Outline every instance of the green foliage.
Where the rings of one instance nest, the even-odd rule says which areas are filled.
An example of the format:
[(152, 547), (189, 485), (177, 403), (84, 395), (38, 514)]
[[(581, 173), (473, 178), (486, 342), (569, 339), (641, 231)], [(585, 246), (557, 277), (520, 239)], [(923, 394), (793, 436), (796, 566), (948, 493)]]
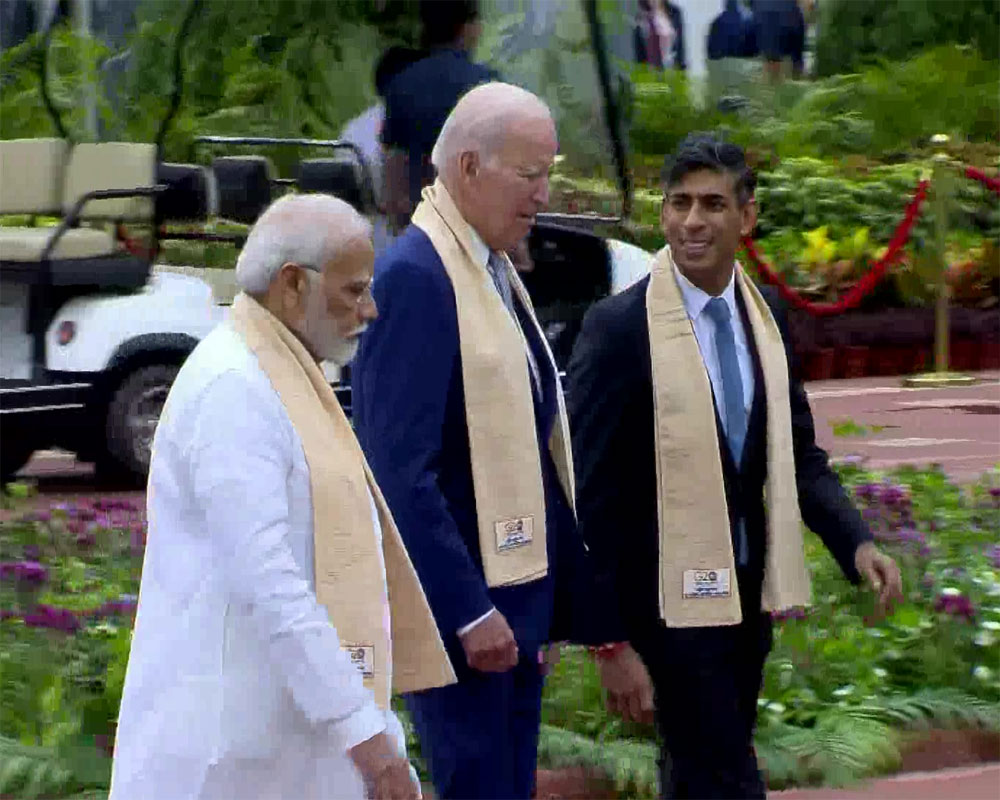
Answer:
[(824, 76), (856, 70), (866, 62), (877, 58), (904, 59), (932, 43), (972, 43), (984, 57), (995, 61), (1000, 55), (997, 32), (1000, 27), (1000, 5), (994, 0), (866, 0), (827, 0), (819, 4), (820, 15), (815, 45), (817, 72)]
[(686, 74), (675, 72), (660, 73), (641, 65), (631, 72), (635, 98), (632, 111), (631, 143), (638, 153), (662, 156), (671, 151), (683, 136), (693, 130), (718, 130), (745, 148), (751, 156), (765, 164), (778, 158), (839, 158), (853, 154), (866, 154), (869, 158), (896, 160), (925, 152), (932, 135), (945, 132), (957, 141), (995, 141), (1000, 129), (1000, 101), (996, 64), (966, 47), (951, 45), (927, 50), (902, 61), (880, 62), (855, 73), (834, 76), (810, 83), (787, 83), (775, 88), (760, 80), (746, 83), (741, 93), (747, 103), (740, 112), (721, 113), (713, 101), (703, 108), (693, 100)]
[[(889, 619), (874, 619), (872, 593), (851, 587), (815, 536), (806, 536), (807, 558), (813, 577), (814, 606), (807, 612), (775, 619), (775, 645), (766, 665), (760, 700), (756, 747), (771, 788), (818, 783), (840, 786), (897, 768), (906, 738), (928, 727), (969, 727), (1000, 730), (1000, 559), (995, 533), (1000, 527), (999, 475), (986, 475), (981, 484), (964, 489), (952, 484), (940, 470), (901, 469), (891, 477), (865, 471), (856, 465), (838, 468), (846, 488), (854, 493), (881, 546), (894, 557), (904, 576), (905, 601)], [(604, 710), (597, 671), (583, 650), (569, 648), (547, 682), (543, 699), (543, 733), (539, 753), (543, 766), (592, 765), (614, 776), (618, 768), (638, 776), (655, 774), (654, 730), (624, 723)], [(639, 780), (625, 785), (625, 796), (645, 796)], [(619, 754), (614, 748), (620, 740), (627, 748)], [(611, 753), (617, 761), (614, 767), (606, 764)]]

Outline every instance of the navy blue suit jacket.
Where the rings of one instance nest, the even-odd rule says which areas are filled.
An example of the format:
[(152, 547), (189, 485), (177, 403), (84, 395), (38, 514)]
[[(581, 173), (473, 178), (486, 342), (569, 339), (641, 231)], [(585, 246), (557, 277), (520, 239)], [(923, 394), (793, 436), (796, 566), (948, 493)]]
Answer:
[(546, 528), (549, 571), (545, 578), (523, 585), (488, 589), (483, 573), (466, 421), (456, 305), (453, 287), (440, 259), (425, 233), (412, 225), (377, 259), (373, 291), (379, 314), (364, 336), (351, 374), (353, 414), (358, 437), (418, 572), (443, 638), (461, 674), (466, 666), (455, 631), (495, 607), (507, 618), (523, 654), (548, 641), (567, 640), (590, 644), (621, 639), (622, 631), (614, 612), (598, 601), (592, 571), (571, 510), (559, 481), (547, 444), (556, 417), (555, 374), (533, 327), (522, 324), (542, 375), (542, 394), (535, 393), (535, 413), (546, 500)]

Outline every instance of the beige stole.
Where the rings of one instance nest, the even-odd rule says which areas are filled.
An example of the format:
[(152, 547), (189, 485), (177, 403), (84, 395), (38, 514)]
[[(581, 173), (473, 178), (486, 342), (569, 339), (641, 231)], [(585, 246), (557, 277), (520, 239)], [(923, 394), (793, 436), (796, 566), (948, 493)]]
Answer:
[[(525, 339), (521, 328), (505, 307), (484, 264), (475, 261), (472, 231), (440, 181), (425, 189), (411, 222), (426, 233), (442, 261), (455, 292), (466, 415), (480, 544), (486, 582), (491, 587), (520, 584), (544, 577), (548, 570), (546, 534), (545, 500)], [(569, 430), (562, 391), (556, 379), (558, 415), (549, 444), (560, 480), (570, 504), (575, 500)], [(526, 309), (541, 342), (546, 340), (535, 318), (529, 296), (507, 257), (503, 257), (512, 288)], [(554, 359), (544, 344), (551, 367), (555, 371)]]
[[(343, 647), (358, 667), (381, 708), (388, 709), (391, 691), (402, 693), (455, 683), (456, 679), (428, 603), (401, 537), (348, 421), (322, 371), (291, 331), (254, 299), (241, 292), (232, 305), (231, 325), (249, 346), (279, 396), (302, 443), (309, 470), (314, 530), (314, 563), (317, 599), (327, 610)], [(374, 498), (381, 526), (385, 581), (382, 575), (370, 499)], [(386, 631), (382, 589), (387, 583), (391, 632)], [(392, 687), (386, 680), (391, 667)]]
[[(711, 385), (676, 279), (668, 246), (656, 257), (646, 295), (654, 400), (660, 560), (660, 614), (668, 627), (688, 627), (738, 624), (742, 618)], [(767, 478), (765, 492), (767, 519), (767, 552), (762, 601), (765, 612), (810, 604), (810, 582), (805, 563), (793, 455), (787, 358), (780, 332), (760, 292), (736, 264), (736, 285), (744, 300), (763, 373), (767, 419)]]

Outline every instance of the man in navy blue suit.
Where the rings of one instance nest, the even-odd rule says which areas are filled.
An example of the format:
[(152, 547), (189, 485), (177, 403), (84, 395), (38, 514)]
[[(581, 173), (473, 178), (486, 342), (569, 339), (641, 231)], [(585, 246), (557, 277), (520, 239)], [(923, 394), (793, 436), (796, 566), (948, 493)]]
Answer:
[(424, 193), (411, 224), (379, 259), (373, 290), (380, 314), (363, 339), (352, 378), (354, 416), (359, 439), (412, 557), (459, 679), (458, 684), (406, 697), (439, 798), (530, 798), (533, 792), (542, 685), (541, 652), (548, 642), (572, 641), (593, 646), (611, 707), (629, 718), (652, 719), (651, 680), (636, 653), (623, 640), (623, 626), (608, 602), (612, 587), (598, 587), (575, 522), (572, 467), (565, 408), (556, 368), (525, 291), (505, 254), (524, 240), (548, 199), (548, 175), (558, 147), (549, 109), (534, 95), (508, 84), (490, 83), (465, 94), (447, 120), (431, 155), (439, 177)]

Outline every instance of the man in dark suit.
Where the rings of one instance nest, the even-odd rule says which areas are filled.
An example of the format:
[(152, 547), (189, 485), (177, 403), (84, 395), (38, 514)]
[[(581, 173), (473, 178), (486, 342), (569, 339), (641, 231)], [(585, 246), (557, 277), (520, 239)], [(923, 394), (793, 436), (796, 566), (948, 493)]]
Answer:
[[(444, 125), (432, 155), (439, 179), (426, 190), (410, 224), (377, 261), (373, 294), (381, 312), (363, 338), (352, 376), (353, 408), (358, 437), (411, 555), (458, 676), (458, 684), (406, 697), (439, 798), (529, 798), (533, 790), (542, 683), (539, 653), (547, 642), (569, 640), (601, 648), (598, 656), (610, 703), (639, 718), (652, 712), (652, 686), (639, 657), (623, 640), (623, 627), (611, 609), (594, 600), (609, 593), (597, 589), (572, 510), (572, 459), (562, 395), (555, 366), (525, 292), (504, 252), (523, 241), (548, 198), (548, 173), (558, 148), (550, 112), (536, 96), (507, 84), (492, 83), (473, 89), (460, 101)], [(525, 543), (537, 565), (515, 579), (491, 577), (524, 554)], [(507, 523), (523, 521), (526, 538), (500, 540)]]
[(382, 142), (387, 151), (384, 196), (393, 230), (401, 230), (407, 223), (424, 187), (434, 181), (434, 171), (430, 161), (431, 150), (446, 118), (462, 95), (473, 86), (496, 79), (496, 72), (471, 60), (482, 31), (478, 0), (420, 0), (422, 57), (394, 77), (387, 85), (385, 93), (385, 122), (382, 132)]
[[(748, 320), (748, 289), (739, 290), (734, 258), (741, 236), (751, 233), (757, 217), (753, 197), (755, 180), (740, 148), (705, 134), (693, 134), (683, 141), (664, 170), (665, 194), (661, 222), (670, 250), (659, 255), (671, 270), (652, 274), (674, 279), (684, 305), (677, 331), (698, 340), (693, 362), (704, 367), (708, 378), (676, 370), (653, 385), (647, 297), (649, 276), (618, 295), (600, 301), (587, 314), (570, 363), (568, 399), (576, 462), (579, 525), (607, 585), (614, 585), (617, 609), (654, 682), (657, 721), (662, 743), (662, 789), (667, 798), (762, 798), (765, 792), (752, 744), (763, 665), (771, 646), (771, 619), (761, 606), (769, 591), (764, 572), (773, 568), (767, 544), (774, 540), (775, 485), (767, 486), (769, 468), (792, 460), (798, 499), (794, 527), (799, 532), (798, 516), (819, 535), (851, 582), (867, 581), (876, 589), (883, 609), (902, 594), (900, 574), (892, 560), (876, 550), (869, 530), (830, 469), (826, 453), (815, 444), (813, 420), (802, 384), (791, 376), (787, 398), (766, 396), (761, 352)], [(667, 626), (661, 607), (675, 590), (661, 583), (661, 476), (695, 470), (693, 481), (705, 484), (680, 501), (703, 505), (693, 518), (721, 513), (722, 539), (735, 567), (738, 598), (732, 598), (738, 624)], [(692, 466), (682, 445), (672, 442), (660, 450), (654, 405), (667, 407), (697, 379), (705, 386), (703, 402), (713, 404), (721, 475), (718, 498), (712, 494), (709, 470)], [(783, 374), (790, 357), (785, 312), (769, 291), (758, 307), (758, 321), (772, 314), (780, 331), (771, 350)], [(774, 431), (769, 412), (783, 404), (789, 458), (775, 463), (768, 446)], [(695, 526), (673, 532), (682, 540), (706, 534)]]

